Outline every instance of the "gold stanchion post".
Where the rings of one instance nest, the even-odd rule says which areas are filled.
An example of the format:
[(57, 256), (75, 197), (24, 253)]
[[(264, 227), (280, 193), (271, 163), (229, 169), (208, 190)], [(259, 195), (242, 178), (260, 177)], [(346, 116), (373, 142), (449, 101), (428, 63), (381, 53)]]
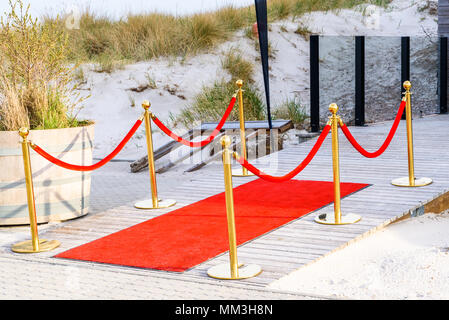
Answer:
[(432, 179), (424, 177), (420, 178), (416, 178), (414, 172), (414, 165), (413, 142), (412, 117), (411, 104), (411, 94), (410, 90), (412, 85), (410, 81), (406, 81), (402, 84), (405, 90), (406, 106), (406, 121), (407, 139), (408, 161), (408, 169), (409, 173), (408, 177), (404, 177), (395, 179), (391, 181), (392, 185), (403, 187), (417, 187), (424, 186), (428, 185), (432, 183)]
[(26, 186), (27, 198), (30, 222), (31, 236), (32, 239), (14, 244), (11, 250), (18, 253), (35, 253), (47, 251), (50, 251), (60, 246), (60, 242), (56, 240), (39, 239), (38, 234), (37, 219), (35, 205), (34, 191), (32, 178), (32, 174), (28, 136), (30, 131), (26, 128), (21, 128), (18, 133), (22, 138), (22, 149), (24, 168)]
[(334, 199), (334, 215), (325, 213), (318, 215), (315, 219), (316, 222), (323, 224), (333, 225), (337, 225), (350, 224), (358, 222), (361, 218), (359, 215), (353, 214), (348, 214), (342, 217), (341, 210), (340, 178), (339, 161), (339, 151), (338, 130), (338, 126), (340, 121), (340, 117), (336, 115), (339, 107), (335, 104), (330, 104), (329, 109), (332, 114), (328, 122), (331, 126), (332, 138), (332, 149), (333, 171)]
[(146, 100), (141, 104), (144, 109), (144, 119), (146, 131), (146, 137), (148, 156), (148, 163), (149, 171), (151, 186), (151, 191), (152, 199), (140, 201), (135, 203), (135, 207), (139, 209), (158, 209), (170, 207), (176, 204), (176, 200), (168, 199), (162, 200), (158, 198), (156, 176), (154, 158), (153, 145), (151, 123), (150, 119), (151, 115), (149, 109), (151, 105), (149, 101)]
[(224, 170), (225, 190), (226, 206), (228, 227), (229, 247), (230, 247), (229, 251), (230, 263), (221, 264), (210, 268), (207, 272), (210, 277), (225, 280), (234, 280), (250, 278), (259, 275), (262, 271), (260, 266), (253, 264), (246, 265), (238, 263), (237, 254), (236, 236), (233, 194), (231, 160), (231, 152), (229, 149), (231, 142), (230, 136), (223, 136), (220, 141), (223, 147), (223, 164)]
[[(236, 84), (238, 88), (239, 115), (240, 129), (241, 153), (243, 157), (246, 161), (247, 157), (246, 139), (245, 126), (244, 112), (243, 99), (243, 89), (242, 91), (243, 81), (241, 80), (236, 80)], [(237, 168), (232, 170), (232, 176), (240, 177), (253, 176), (255, 175), (250, 172), (245, 168), (242, 165), (241, 168)]]

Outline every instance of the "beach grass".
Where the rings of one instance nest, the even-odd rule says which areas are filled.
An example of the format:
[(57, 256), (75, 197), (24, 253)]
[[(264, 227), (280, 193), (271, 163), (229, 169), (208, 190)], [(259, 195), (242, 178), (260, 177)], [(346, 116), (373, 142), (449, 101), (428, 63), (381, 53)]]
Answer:
[[(223, 115), (228, 106), (232, 96), (235, 92), (237, 88), (234, 82), (222, 80), (218, 80), (211, 86), (205, 86), (195, 98), (191, 106), (184, 108), (176, 115), (171, 114), (170, 118), (172, 126), (179, 127), (179, 125), (185, 128), (191, 127), (202, 122), (213, 122), (219, 120)], [(266, 118), (262, 94), (251, 84), (247, 83), (242, 87), (245, 91), (243, 100), (244, 106), (244, 112), (245, 120), (258, 120)], [(236, 104), (228, 119), (230, 121), (239, 121), (239, 116), (238, 108)]]
[(292, 99), (287, 99), (273, 110), (273, 119), (287, 119), (291, 120), (295, 127), (297, 127), (303, 124), (305, 120), (309, 117), (304, 106), (300, 102), (297, 98)]
[[(170, 56), (183, 57), (206, 51), (231, 38), (235, 31), (250, 27), (256, 20), (254, 6), (243, 7), (239, 8), (228, 6), (213, 12), (207, 12), (184, 16), (176, 16), (160, 13), (134, 14), (118, 21), (114, 21), (105, 16), (97, 15), (87, 9), (82, 13), (80, 18), (79, 29), (67, 29), (65, 25), (65, 17), (52, 18), (46, 17), (44, 21), (55, 25), (68, 34), (69, 48), (69, 60), (77, 62), (95, 62), (99, 64), (99, 71), (109, 72), (125, 62), (133, 62), (149, 60), (153, 58)], [(268, 18), (270, 22), (285, 19), (289, 17), (296, 18), (308, 12), (317, 11), (325, 11), (349, 8), (366, 3), (382, 6), (389, 4), (389, 0), (267, 0)]]
[(222, 68), (230, 74), (231, 78), (231, 83), (241, 79), (244, 83), (249, 82), (251, 83), (254, 82), (253, 78), (254, 68), (254, 64), (243, 57), (243, 53), (239, 50), (234, 48), (230, 48), (224, 55), (222, 59)]

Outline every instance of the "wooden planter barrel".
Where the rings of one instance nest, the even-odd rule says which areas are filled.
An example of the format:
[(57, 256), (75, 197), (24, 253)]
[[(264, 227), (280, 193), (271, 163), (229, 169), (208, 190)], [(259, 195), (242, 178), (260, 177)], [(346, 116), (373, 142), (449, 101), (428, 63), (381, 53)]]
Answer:
[[(81, 172), (64, 169), (49, 162), (30, 148), (37, 219), (38, 223), (67, 220), (82, 216), (88, 213), (91, 177), (90, 172)], [(29, 219), (21, 144), (21, 138), (17, 131), (0, 131), (0, 225), (18, 225), (29, 224)], [(86, 165), (92, 164), (92, 154), (94, 134), (94, 124), (83, 127), (43, 130), (31, 130), (28, 139), (59, 159), (73, 164)]]

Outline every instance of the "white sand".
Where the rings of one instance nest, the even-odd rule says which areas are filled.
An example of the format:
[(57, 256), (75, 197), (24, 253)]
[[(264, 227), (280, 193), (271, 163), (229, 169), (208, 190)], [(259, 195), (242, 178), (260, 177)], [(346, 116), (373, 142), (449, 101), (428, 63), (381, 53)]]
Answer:
[(442, 214), (429, 214), (395, 223), (370, 236), (331, 254), (274, 282), (270, 286), (274, 288), (325, 295), (332, 295), (340, 298), (363, 299), (449, 299), (449, 210)]

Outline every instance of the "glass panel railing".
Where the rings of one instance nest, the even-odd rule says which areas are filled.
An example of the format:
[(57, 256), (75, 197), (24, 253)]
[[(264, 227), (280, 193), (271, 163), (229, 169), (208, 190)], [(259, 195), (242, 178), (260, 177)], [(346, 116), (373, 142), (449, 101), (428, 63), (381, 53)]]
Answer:
[(436, 37), (410, 37), (410, 80), (412, 84), (412, 111), (414, 116), (421, 116), (439, 112), (438, 83), (439, 62), (438, 43), (439, 39)]
[(325, 124), (330, 114), (328, 110), (329, 104), (336, 103), (339, 107), (339, 114), (346, 123), (354, 120), (355, 82), (354, 76), (355, 72), (355, 41), (353, 36), (320, 36), (319, 48), (320, 68), (319, 72), (320, 78), (319, 84), (320, 86), (320, 123)]
[(365, 36), (365, 123), (389, 120), (394, 119), (401, 101), (401, 37)]
[[(401, 37), (383, 36), (365, 36), (364, 46), (365, 58), (365, 123), (391, 120), (395, 118), (401, 99), (402, 81), (401, 77), (402, 65)], [(337, 103), (340, 109), (338, 113), (347, 124), (353, 125), (355, 120), (355, 91), (356, 67), (355, 36), (319, 36), (319, 93), (320, 125), (325, 124), (329, 115), (328, 109), (329, 103)], [(414, 116), (422, 116), (439, 112), (440, 107), (438, 94), (439, 80), (439, 41), (438, 37), (418, 36), (420, 37), (410, 37), (410, 80), (412, 84), (412, 108)]]

